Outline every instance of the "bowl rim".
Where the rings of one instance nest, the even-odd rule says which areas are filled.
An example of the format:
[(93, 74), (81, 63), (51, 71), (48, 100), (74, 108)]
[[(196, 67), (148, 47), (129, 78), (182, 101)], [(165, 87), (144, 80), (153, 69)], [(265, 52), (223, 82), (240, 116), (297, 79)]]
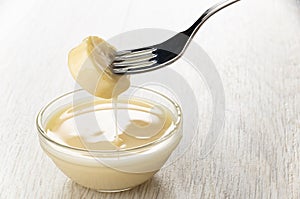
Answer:
[[(36, 117), (36, 126), (38, 133), (40, 135), (45, 139), (51, 143), (69, 150), (73, 150), (79, 152), (84, 152), (104, 154), (112, 154), (128, 152), (133, 152), (139, 150), (147, 149), (149, 147), (154, 146), (160, 143), (161, 143), (174, 135), (181, 126), (183, 117), (181, 108), (176, 102), (165, 95), (157, 91), (147, 88), (136, 86), (131, 85), (130, 88), (136, 88), (145, 90), (156, 94), (159, 95), (165, 99), (173, 105), (175, 109), (177, 114), (177, 118), (175, 122), (174, 121), (174, 126), (172, 130), (167, 134), (154, 141), (148, 143), (143, 145), (126, 149), (108, 150), (93, 150), (81, 148), (70, 146), (57, 142), (49, 137), (46, 132), (42, 124), (42, 120), (44, 112), (52, 105), (56, 102), (67, 96), (78, 92), (82, 92), (83, 91), (89, 93), (83, 89), (79, 89), (68, 92), (52, 100), (44, 106), (41, 109), (38, 113)], [(41, 138), (39, 135), (39, 141)]]

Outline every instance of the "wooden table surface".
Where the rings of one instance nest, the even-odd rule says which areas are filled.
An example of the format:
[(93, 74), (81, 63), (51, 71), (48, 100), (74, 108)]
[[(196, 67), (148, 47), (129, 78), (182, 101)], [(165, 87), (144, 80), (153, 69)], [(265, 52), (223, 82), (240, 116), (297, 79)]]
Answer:
[(84, 188), (74, 183), (61, 173), (40, 148), (35, 125), (35, 117), (40, 108), (52, 99), (73, 89), (74, 83), (67, 68), (67, 52), (87, 35), (98, 35), (107, 38), (122, 32), (140, 28), (160, 28), (178, 31), (186, 27), (199, 17), (202, 12), (216, 1), (181, 1), (161, 0), (145, 1), (131, 0), (115, 1), (92, 0), (82, 1), (78, 0), (68, 1), (39, 1), (35, 0), (17, 1), (1, 0), (0, 5), (0, 131), (0, 198), (129, 198), (161, 198), (165, 199), (206, 198), (300, 198), (300, 3), (296, 0), (245, 0), (213, 17), (199, 32), (194, 40), (204, 49), (215, 64), (223, 82), (226, 99), (226, 116), (224, 129), (212, 152), (204, 160), (197, 157), (201, 135), (178, 161), (157, 173), (154, 178), (144, 184), (129, 191), (115, 194), (105, 194)]

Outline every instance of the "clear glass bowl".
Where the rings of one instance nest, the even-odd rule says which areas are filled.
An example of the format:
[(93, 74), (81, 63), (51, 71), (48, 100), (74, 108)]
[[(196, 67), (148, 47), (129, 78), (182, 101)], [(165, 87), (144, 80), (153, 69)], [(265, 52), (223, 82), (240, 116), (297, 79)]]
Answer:
[(130, 189), (150, 179), (165, 163), (180, 141), (182, 136), (182, 113), (179, 105), (168, 97), (156, 91), (145, 88), (141, 88), (132, 86), (126, 92), (121, 94), (120, 98), (137, 98), (155, 102), (162, 105), (167, 108), (172, 114), (175, 124), (169, 132), (153, 142), (135, 148), (114, 150), (91, 150), (73, 147), (60, 143), (48, 136), (45, 127), (50, 117), (59, 110), (64, 107), (84, 101), (93, 101), (98, 99), (86, 93), (84, 90), (77, 90), (66, 94), (52, 101), (41, 110), (37, 116), (36, 122), (40, 144), (45, 153), (48, 155), (60, 170), (71, 179), (80, 185), (103, 192), (116, 192)]

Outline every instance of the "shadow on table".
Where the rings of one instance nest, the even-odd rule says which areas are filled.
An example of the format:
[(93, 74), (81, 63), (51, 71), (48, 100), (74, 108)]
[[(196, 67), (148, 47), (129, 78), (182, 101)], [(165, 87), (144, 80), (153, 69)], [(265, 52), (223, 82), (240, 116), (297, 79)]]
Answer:
[(168, 199), (172, 199), (176, 198), (176, 195), (167, 187), (161, 186), (159, 177), (154, 176), (154, 177), (143, 184), (136, 187), (130, 190), (122, 192), (116, 193), (101, 193), (81, 186), (69, 179), (65, 182), (64, 186), (61, 193), (61, 198), (93, 198), (114, 199), (125, 198), (123, 199), (130, 198), (137, 198), (141, 199), (145, 198), (148, 199), (155, 198), (159, 199), (161, 198)]

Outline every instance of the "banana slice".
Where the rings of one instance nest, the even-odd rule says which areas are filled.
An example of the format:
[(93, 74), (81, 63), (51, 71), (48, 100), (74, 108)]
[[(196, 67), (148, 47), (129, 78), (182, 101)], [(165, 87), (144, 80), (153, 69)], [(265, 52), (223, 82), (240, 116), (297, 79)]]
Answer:
[(129, 88), (130, 84), (129, 76), (123, 75), (116, 75), (112, 73), (109, 67), (113, 60), (116, 52), (115, 48), (100, 38), (95, 36), (90, 36), (83, 40), (81, 44), (70, 51), (68, 58), (68, 63), (69, 69), (72, 75), (75, 80), (79, 85), (90, 93), (98, 97), (109, 99), (117, 96)]

